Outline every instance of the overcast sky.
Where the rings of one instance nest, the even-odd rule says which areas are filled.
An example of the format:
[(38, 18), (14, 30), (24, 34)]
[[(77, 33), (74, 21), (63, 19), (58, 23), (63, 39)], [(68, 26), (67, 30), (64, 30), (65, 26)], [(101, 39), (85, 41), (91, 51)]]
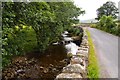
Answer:
[(85, 20), (92, 19), (97, 17), (96, 12), (96, 10), (106, 2), (108, 1), (112, 1), (116, 3), (116, 7), (118, 7), (118, 3), (120, 0), (74, 0), (75, 4), (79, 7), (80, 7), (84, 10), (85, 10), (86, 13), (82, 16), (82, 15), (78, 18), (81, 20)]

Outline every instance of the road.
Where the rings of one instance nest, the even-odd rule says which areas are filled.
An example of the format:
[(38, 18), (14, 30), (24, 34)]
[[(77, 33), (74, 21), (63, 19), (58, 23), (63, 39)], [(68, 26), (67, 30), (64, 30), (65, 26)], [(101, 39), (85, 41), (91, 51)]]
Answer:
[(92, 28), (88, 28), (89, 32), (90, 30), (91, 36), (91, 37), (93, 41), (95, 48), (96, 54), (100, 68), (100, 78), (118, 78), (118, 37), (115, 36), (110, 34), (97, 29)]

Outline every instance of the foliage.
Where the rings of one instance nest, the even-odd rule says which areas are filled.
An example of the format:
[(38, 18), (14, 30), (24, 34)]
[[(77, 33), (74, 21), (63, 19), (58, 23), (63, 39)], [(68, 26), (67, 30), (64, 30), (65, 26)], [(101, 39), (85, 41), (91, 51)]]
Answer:
[(91, 29), (92, 28), (96, 28), (96, 24), (90, 24)]
[(88, 50), (90, 50), (89, 53), (89, 61), (87, 69), (88, 71), (88, 78), (92, 78), (90, 79), (95, 78), (99, 78), (99, 73), (100, 75), (99, 70), (99, 68), (96, 56), (94, 48), (93, 42), (91, 38), (90, 33), (87, 29), (86, 32), (88, 36), (88, 40), (90, 49)]
[(3, 32), (2, 37), (3, 42), (2, 45), (3, 45), (2, 50), (3, 62), (3, 66), (9, 63), (10, 58), (14, 55), (19, 55), (32, 51), (35, 47), (38, 51), (42, 52), (53, 42), (59, 39), (60, 34), (66, 29), (68, 29), (72, 24), (77, 23), (78, 23), (78, 21), (77, 17), (82, 14), (84, 14), (84, 11), (81, 10), (81, 8), (76, 7), (73, 2), (56, 2), (58, 3), (52, 2), (16, 2), (3, 2), (2, 5), (2, 28)]
[(119, 33), (120, 29), (120, 25), (119, 24), (117, 25), (112, 16), (105, 16), (105, 15), (101, 17), (99, 23), (97, 24), (97, 28), (105, 31), (116, 35), (119, 36), (120, 36), (120, 31)]
[(97, 17), (98, 15), (97, 19), (99, 20), (103, 15), (110, 16), (110, 15), (113, 16), (114, 19), (118, 17), (117, 16), (116, 13), (117, 15), (118, 11), (117, 7), (116, 7), (114, 2), (110, 1), (107, 1), (106, 3), (101, 6), (101, 7), (97, 9)]
[(82, 36), (83, 29), (80, 27), (69, 27), (67, 30), (68, 32), (72, 34), (72, 36)]
[(115, 27), (114, 31), (115, 29), (114, 33), (115, 32), (116, 35), (120, 37), (120, 23), (118, 23), (119, 24)]
[(34, 51), (33, 50), (36, 46), (37, 44), (34, 30), (30, 27), (22, 25), (22, 27), (15, 26), (15, 27), (14, 29), (10, 28), (4, 28), (3, 31), (3, 36), (4, 34), (3, 40), (3, 44), (2, 49), (3, 47), (2, 51), (3, 61), (3, 66), (4, 66), (8, 63), (10, 62), (10, 58), (15, 55), (22, 55), (28, 52)]
[[(28, 3), (13, 3), (11, 4), (12, 8), (14, 13), (18, 15), (15, 15), (16, 18), (17, 16), (17, 21), (15, 18), (15, 23), (20, 24), (18, 23), (23, 23), (27, 25), (32, 26), (32, 27), (36, 33), (37, 42), (38, 46), (40, 52), (43, 52), (50, 43), (57, 38), (58, 34), (59, 36), (63, 30), (68, 27), (73, 23), (75, 23), (77, 19), (76, 20), (77, 16), (78, 16), (84, 12), (85, 11), (81, 11), (79, 7), (78, 9), (72, 2), (64, 2), (56, 3), (52, 2), (54, 3), (48, 2), (32, 2)], [(13, 8), (14, 6), (15, 8), (14, 10)], [(54, 37), (53, 35), (54, 33)]]
[(115, 22), (114, 21), (112, 16), (107, 16), (103, 15), (100, 20), (98, 25), (103, 28), (105, 29), (103, 30), (107, 30), (106, 31), (116, 26)]

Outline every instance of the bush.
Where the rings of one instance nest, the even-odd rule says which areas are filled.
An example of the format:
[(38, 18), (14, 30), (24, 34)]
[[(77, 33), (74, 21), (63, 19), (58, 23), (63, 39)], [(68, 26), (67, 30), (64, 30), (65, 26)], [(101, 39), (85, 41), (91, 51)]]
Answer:
[(3, 67), (7, 65), (9, 62), (10, 64), (10, 60), (12, 56), (17, 55), (22, 55), (28, 52), (29, 52), (33, 51), (34, 47), (36, 47), (37, 44), (36, 40), (36, 36), (34, 30), (30, 27), (22, 25), (21, 24), (21, 28), (20, 26), (15, 26), (15, 28), (4, 28), (3, 31), (2, 42), (3, 40), (2, 45), (3, 45), (2, 50), (2, 55), (3, 59), (2, 64), (3, 62)]
[(72, 33), (73, 36), (81, 36), (82, 32), (83, 32), (82, 28), (76, 28), (72, 27), (67, 30), (69, 31), (67, 32)]
[(120, 38), (120, 23), (118, 23), (118, 25), (116, 27), (116, 36), (117, 34)]
[(103, 15), (100, 19), (99, 23), (97, 24), (97, 28), (98, 28), (105, 31), (119, 36), (119, 26), (118, 28), (119, 24), (117, 27), (117, 25), (112, 16), (107, 16)]
[(90, 27), (92, 28), (96, 28), (96, 24), (91, 24)]

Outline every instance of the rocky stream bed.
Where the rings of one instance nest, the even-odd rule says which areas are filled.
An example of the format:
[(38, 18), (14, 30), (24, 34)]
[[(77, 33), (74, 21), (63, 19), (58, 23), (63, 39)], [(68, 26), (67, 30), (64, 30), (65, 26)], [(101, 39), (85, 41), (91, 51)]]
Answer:
[[(17, 56), (13, 57), (11, 64), (9, 66), (2, 70), (2, 80), (19, 80), (17, 79), (24, 80), (52, 80), (56, 79), (56, 75), (58, 79), (59, 77), (60, 79), (61, 75), (66, 75), (71, 76), (76, 74), (77, 75), (76, 73), (70, 74), (68, 72), (70, 71), (69, 68), (69, 66), (71, 70), (71, 65), (69, 64), (73, 64), (72, 67), (73, 71), (76, 71), (81, 72), (80, 68), (78, 68), (84, 66), (83, 61), (84, 63), (83, 58), (85, 61), (85, 57), (83, 57), (84, 55), (83, 56), (79, 55), (80, 52), (77, 52), (80, 57), (74, 57), (76, 58), (72, 57), (70, 59), (67, 55), (68, 51), (65, 48), (65, 44), (60, 44), (57, 42), (58, 43), (54, 43), (54, 45), (50, 45), (48, 49), (46, 50), (44, 54), (42, 54), (35, 52), (27, 53), (26, 55), (22, 56)], [(68, 40), (68, 41), (73, 39), (73, 43), (74, 45), (76, 42), (76, 45), (80, 45), (80, 40), (78, 36), (76, 37), (72, 37), (72, 39), (69, 38), (64, 35), (63, 35), (67, 42), (67, 38)], [(87, 76), (82, 74), (82, 76), (80, 75), (78, 75), (79, 79), (81, 76), (81, 78), (85, 76)], [(74, 40), (76, 38), (78, 39)], [(77, 64), (80, 63), (80, 65)], [(77, 65), (78, 69), (76, 67)], [(61, 77), (64, 78), (64, 76)], [(79, 49), (82, 47), (78, 48)], [(63, 43), (65, 43), (64, 41)], [(77, 62), (76, 60), (77, 58)], [(82, 63), (81, 61), (82, 59)], [(86, 74), (85, 72), (84, 74)], [(66, 72), (67, 70), (67, 73)]]
[[(37, 80), (35, 79), (43, 80), (47, 80), (51, 78), (51, 80), (55, 78), (57, 74), (59, 74), (61, 71), (63, 67), (67, 65), (69, 61), (66, 56), (66, 51), (64, 47), (62, 46), (64, 45), (58, 45), (54, 46), (50, 46), (49, 48), (44, 55), (37, 55), (40, 53), (29, 53), (29, 57), (28, 54), (24, 56), (18, 56), (14, 57), (11, 64), (2, 71), (2, 80), (12, 79), (13, 80), (21, 79), (22, 80), (28, 79), (29, 80)], [(49, 54), (47, 53), (48, 51), (49, 53)]]

